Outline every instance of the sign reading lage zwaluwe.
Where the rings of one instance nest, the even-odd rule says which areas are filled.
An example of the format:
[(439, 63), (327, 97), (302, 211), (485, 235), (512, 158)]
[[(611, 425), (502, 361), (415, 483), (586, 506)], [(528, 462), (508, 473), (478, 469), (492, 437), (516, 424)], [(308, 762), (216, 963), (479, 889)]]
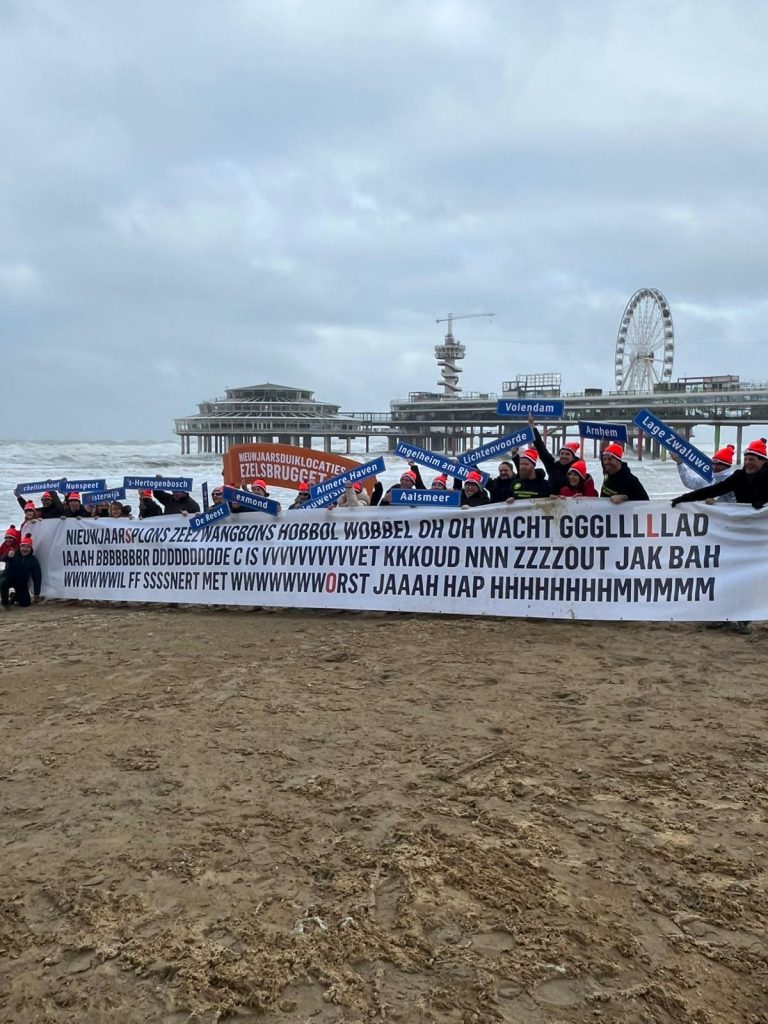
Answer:
[(534, 440), (534, 432), (532, 426), (526, 426), (515, 432), (482, 445), (475, 449), (465, 452), (458, 456), (458, 461), (465, 465), (473, 466), (483, 461), (508, 452), (513, 449), (533, 444)]
[(532, 415), (541, 418), (559, 418), (563, 416), (565, 407), (565, 401), (545, 398), (529, 399), (512, 398), (499, 400), (497, 404), (497, 415), (501, 417), (525, 417)]
[(579, 421), (579, 435), (583, 438), (605, 439), (614, 442), (626, 444), (627, 440), (627, 430), (625, 425), (621, 424), (598, 422)]
[(635, 416), (633, 421), (638, 427), (672, 453), (676, 455), (707, 482), (711, 482), (713, 478), (713, 472), (711, 460), (685, 438), (648, 410), (643, 409)]
[(224, 486), (223, 491), (223, 496), (226, 502), (234, 502), (244, 508), (255, 511), (264, 512), (270, 515), (277, 516), (280, 511), (280, 506), (278, 502), (274, 500), (229, 486)]
[[(394, 454), (416, 463), (454, 477), (465, 480), (472, 469), (440, 454), (432, 452), (400, 441), (394, 449)], [(488, 479), (488, 474), (479, 471), (482, 478), (481, 485), (484, 486)]]

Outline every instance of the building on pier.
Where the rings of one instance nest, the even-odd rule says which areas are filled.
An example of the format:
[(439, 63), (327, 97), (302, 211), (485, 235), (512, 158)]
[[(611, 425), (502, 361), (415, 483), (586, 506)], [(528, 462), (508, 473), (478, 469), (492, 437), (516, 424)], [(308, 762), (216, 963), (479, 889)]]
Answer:
[(251, 443), (279, 443), (312, 448), (319, 439), (320, 446), (329, 451), (333, 438), (366, 436), (374, 430), (374, 421), (350, 417), (340, 413), (337, 405), (316, 400), (312, 390), (266, 383), (252, 386), (227, 388), (225, 397), (200, 402), (197, 414), (175, 420), (175, 430), (181, 439), (182, 454), (190, 454), (194, 438), (197, 451), (223, 454), (231, 445)]

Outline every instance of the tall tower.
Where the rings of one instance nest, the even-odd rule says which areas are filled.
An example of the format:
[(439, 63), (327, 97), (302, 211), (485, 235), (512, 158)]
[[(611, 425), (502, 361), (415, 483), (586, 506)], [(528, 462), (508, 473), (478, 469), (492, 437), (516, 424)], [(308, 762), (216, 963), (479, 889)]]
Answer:
[(435, 354), (441, 373), (441, 380), (437, 382), (443, 389), (443, 397), (456, 397), (462, 389), (458, 383), (460, 373), (462, 368), (456, 364), (465, 357), (465, 347), (453, 337), (453, 319), (462, 319), (482, 317), (493, 318), (495, 314), (477, 314), (449, 314), (445, 317), (436, 319), (436, 323), (447, 322), (447, 328), (443, 344), (435, 347)]
[(455, 340), (452, 329), (453, 325), (453, 316), (449, 315), (446, 319), (448, 324), (443, 344), (435, 346), (435, 354), (441, 373), (441, 380), (437, 382), (443, 389), (443, 396), (452, 397), (457, 395), (462, 390), (458, 383), (461, 367), (456, 364), (465, 357), (465, 346)]

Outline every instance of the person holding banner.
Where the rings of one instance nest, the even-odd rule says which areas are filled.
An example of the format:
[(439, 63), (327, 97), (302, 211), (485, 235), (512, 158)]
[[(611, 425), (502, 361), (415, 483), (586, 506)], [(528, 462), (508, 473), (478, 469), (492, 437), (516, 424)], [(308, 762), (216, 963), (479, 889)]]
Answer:
[(299, 485), (296, 497), (292, 503), (288, 508), (289, 511), (302, 508), (310, 498), (310, 487), (308, 483), (304, 482)]
[[(717, 483), (730, 477), (734, 471), (733, 463), (735, 448), (732, 443), (715, 452), (712, 458), (713, 480)], [(669, 452), (673, 462), (677, 464), (678, 471), (682, 484), (689, 490), (694, 490), (703, 486), (707, 486), (707, 481), (682, 461), (680, 457), (673, 452)], [(735, 494), (730, 492), (708, 501), (731, 502), (736, 502)]]
[(568, 485), (568, 469), (579, 457), (581, 446), (577, 441), (564, 443), (559, 450), (557, 460), (548, 450), (539, 431), (536, 427), (533, 416), (529, 414), (528, 421), (534, 432), (534, 446), (540, 457), (546, 471), (552, 494), (557, 495), (563, 487)]
[(411, 489), (416, 487), (417, 481), (417, 475), (411, 470), (406, 470), (401, 475), (398, 484), (389, 488), (381, 499), (380, 505), (391, 505), (391, 492), (395, 489)]
[(516, 471), (512, 462), (507, 461), (503, 461), (499, 463), (497, 476), (487, 482), (486, 488), (490, 497), (490, 503), (502, 503), (506, 502), (508, 498), (512, 496), (512, 489), (516, 475)]
[(162, 507), (152, 499), (152, 490), (139, 490), (139, 519), (145, 519), (163, 515), (163, 511)]
[(369, 506), (369, 499), (367, 493), (360, 482), (347, 482), (344, 492), (340, 495), (335, 506), (341, 508), (346, 507), (350, 508), (365, 507)]
[(629, 500), (649, 501), (649, 497), (642, 483), (630, 470), (628, 465), (623, 460), (624, 451), (622, 446), (616, 442), (612, 442), (601, 452), (601, 463), (605, 475), (600, 492), (600, 497), (608, 497), (613, 504), (619, 504)]
[(768, 456), (766, 438), (761, 438), (750, 443), (745, 450), (742, 468), (736, 470), (724, 479), (707, 486), (690, 491), (673, 499), (672, 503), (673, 507), (681, 503), (706, 500), (728, 494), (733, 494), (736, 502), (750, 504), (756, 509), (760, 509), (768, 505)]
[[(54, 491), (44, 491), (41, 496), (41, 506), (36, 509), (37, 517), (41, 519), (61, 518), (63, 506), (58, 494)], [(27, 503), (26, 499), (19, 493), (18, 487), (14, 492), (20, 507), (24, 510)]]
[(569, 467), (567, 475), (568, 483), (559, 490), (557, 497), (576, 497), (597, 498), (598, 494), (592, 477), (589, 473), (586, 463), (582, 460), (575, 460)]
[(484, 506), (490, 503), (490, 497), (488, 493), (482, 486), (483, 477), (478, 471), (472, 471), (468, 473), (463, 485), (461, 496), (461, 507), (465, 509)]
[[(163, 491), (154, 490), (152, 493), (153, 497), (163, 508), (163, 515), (175, 515), (180, 514), (186, 516), (190, 514), (196, 514), (200, 513), (200, 506), (191, 496), (187, 491), (174, 491), (170, 493)], [(161, 475), (157, 474), (158, 479), (162, 479)]]
[(537, 467), (539, 453), (536, 448), (530, 448), (519, 454), (519, 477), (513, 481), (510, 497), (506, 499), (506, 503), (511, 504), (518, 500), (529, 500), (548, 497), (552, 494), (550, 483), (543, 474), (539, 474)]
[[(10, 554), (6, 561), (6, 568), (0, 579), (0, 600), (4, 609), (9, 610), (11, 601), (10, 596), (11, 587), (15, 593), (15, 603), (20, 607), (28, 607), (32, 602), (37, 603), (40, 599), (42, 580), (42, 573), (40, 565), (33, 553), (33, 538), (28, 534), (21, 540), (18, 551)], [(30, 581), (33, 587), (34, 598), (30, 597)]]
[(69, 518), (78, 518), (89, 517), (89, 513), (82, 503), (80, 493), (72, 491), (66, 495), (65, 503), (60, 513), (60, 518), (64, 519)]
[[(737, 469), (725, 478), (708, 486), (690, 491), (673, 499), (671, 503), (673, 507), (683, 503), (719, 498), (732, 493), (737, 503), (751, 504), (755, 509), (761, 509), (768, 504), (768, 454), (766, 438), (761, 438), (750, 443), (745, 450), (742, 468)], [(752, 633), (749, 621), (736, 621), (735, 628), (739, 634), (746, 635)], [(707, 628), (713, 629), (725, 626), (726, 622), (720, 621), (707, 624)]]

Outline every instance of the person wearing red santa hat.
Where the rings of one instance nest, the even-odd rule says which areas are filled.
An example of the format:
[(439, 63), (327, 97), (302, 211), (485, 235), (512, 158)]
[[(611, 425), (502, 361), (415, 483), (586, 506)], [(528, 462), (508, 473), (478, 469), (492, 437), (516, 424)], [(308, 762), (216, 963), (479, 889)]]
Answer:
[[(760, 438), (747, 445), (744, 454), (742, 468), (737, 469), (729, 476), (708, 486), (690, 491), (673, 499), (672, 506), (695, 501), (705, 501), (711, 498), (718, 498), (726, 494), (733, 494), (737, 503), (749, 504), (756, 509), (761, 509), (768, 505), (768, 452), (766, 438)], [(735, 628), (738, 633), (746, 635), (752, 632), (749, 622), (741, 620), (735, 622)], [(707, 623), (708, 628), (716, 628), (726, 625), (725, 621)]]
[(512, 483), (510, 495), (505, 502), (511, 504), (518, 500), (530, 500), (538, 498), (549, 497), (552, 493), (550, 483), (545, 476), (537, 471), (537, 466), (539, 453), (536, 448), (530, 448), (519, 454), (518, 478)]
[(600, 497), (608, 497), (612, 503), (617, 504), (630, 500), (648, 501), (649, 497), (642, 483), (629, 469), (627, 463), (623, 461), (624, 451), (622, 445), (616, 442), (612, 442), (605, 447), (600, 455), (604, 476), (600, 492)]
[(581, 445), (579, 441), (564, 442), (559, 449), (557, 459), (549, 451), (535, 423), (533, 416), (529, 414), (528, 421), (534, 432), (534, 446), (540, 457), (546, 471), (552, 494), (557, 495), (562, 487), (568, 485), (568, 471), (573, 462), (580, 459)]
[(595, 487), (593, 479), (589, 473), (586, 463), (582, 460), (575, 460), (568, 468), (567, 478), (568, 482), (559, 492), (559, 497), (584, 497), (595, 498), (599, 496)]
[(429, 489), (436, 489), (443, 490), (447, 489), (448, 484), (447, 481), (447, 476), (444, 474), (440, 474), (433, 478)]
[[(41, 506), (36, 509), (37, 517), (41, 519), (46, 519), (59, 518), (62, 514), (62, 510), (63, 506), (58, 494), (55, 490), (43, 492), (41, 496)], [(28, 500), (23, 497), (18, 488), (14, 492), (20, 507), (24, 510)]]
[[(28, 607), (32, 602), (37, 603), (40, 598), (42, 575), (39, 563), (33, 552), (33, 543), (32, 536), (28, 534), (21, 537), (18, 551), (6, 560), (6, 567), (0, 579), (0, 601), (5, 610), (9, 609), (11, 602), (10, 590), (14, 590), (14, 602), (20, 607)], [(30, 581), (33, 587), (34, 599), (30, 595)]]
[(464, 480), (461, 495), (461, 508), (468, 508), (480, 507), (490, 502), (490, 497), (487, 491), (483, 488), (482, 483), (483, 478), (481, 473), (475, 470), (469, 472)]
[(5, 560), (7, 555), (15, 553), (18, 548), (21, 537), (21, 532), (15, 526), (11, 525), (6, 531), (4, 537), (2, 545), (0, 545), (0, 561)]
[(288, 511), (302, 508), (310, 498), (310, 485), (306, 481), (298, 485), (296, 498), (289, 507)]
[(391, 505), (391, 492), (395, 489), (412, 489), (416, 487), (418, 479), (417, 474), (411, 469), (404, 471), (401, 475), (398, 484), (389, 488), (381, 499), (380, 505)]
[[(733, 461), (735, 452), (734, 444), (729, 444), (714, 453), (712, 457), (713, 482), (717, 483), (728, 478), (734, 471)], [(705, 486), (709, 483), (694, 470), (682, 461), (680, 457), (674, 453), (669, 453), (672, 461), (677, 464), (678, 472), (682, 483), (689, 491)], [(708, 501), (729, 502), (735, 502), (737, 498), (730, 492)]]

